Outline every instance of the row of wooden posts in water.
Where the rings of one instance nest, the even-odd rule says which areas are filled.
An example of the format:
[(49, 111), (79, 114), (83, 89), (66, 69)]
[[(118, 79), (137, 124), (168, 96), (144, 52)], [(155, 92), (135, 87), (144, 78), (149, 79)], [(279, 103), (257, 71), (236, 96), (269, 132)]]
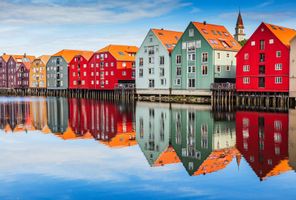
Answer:
[(211, 104), (213, 108), (220, 109), (224, 108), (230, 110), (234, 108), (239, 108), (269, 110), (269, 109), (280, 110), (286, 110), (292, 107), (295, 108), (295, 98), (289, 98), (288, 94), (280, 93), (269, 94), (261, 93), (263, 94), (255, 93), (237, 93), (233, 90), (213, 90), (211, 96), (174, 96), (162, 95), (138, 96), (134, 89), (126, 90), (99, 91), (95, 90), (82, 90), (78, 89), (70, 90), (58, 90), (36, 89), (0, 89), (0, 95), (5, 96), (58, 96), (74, 98), (88, 98), (106, 100), (119, 101), (132, 102), (135, 100), (143, 101), (162, 102), (194, 103), (205, 104)]

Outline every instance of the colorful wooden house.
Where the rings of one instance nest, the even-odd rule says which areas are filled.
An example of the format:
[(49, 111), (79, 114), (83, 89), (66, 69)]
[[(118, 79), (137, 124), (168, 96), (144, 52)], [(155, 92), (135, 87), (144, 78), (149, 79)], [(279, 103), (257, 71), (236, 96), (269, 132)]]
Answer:
[(58, 134), (62, 134), (67, 131), (69, 119), (69, 112), (68, 101), (66, 98), (60, 97), (47, 97), (47, 117), (48, 123), (47, 121), (48, 126), (52, 133)]
[(287, 171), (291, 170), (291, 168), (288, 164), (288, 121), (289, 121), (287, 113), (281, 113), (237, 112), (236, 115), (236, 145), (238, 149), (249, 164), (252, 168), (255, 173), (260, 180), (264, 180), (269, 177), (278, 175)]
[[(94, 72), (89, 68), (92, 66), (89, 66), (88, 62), (91, 57), (94, 53), (91, 51), (84, 51), (80, 53), (82, 54), (77, 55), (70, 61), (69, 66), (69, 89), (87, 89), (91, 86), (92, 80), (95, 76)], [(93, 64), (92, 67), (94, 68)]]
[(46, 88), (47, 86), (46, 66), (46, 65), (50, 57), (49, 55), (43, 55), (33, 60), (32, 64), (31, 62), (30, 75), (30, 85), (29, 83), (30, 88)]
[(120, 87), (134, 87), (135, 81), (135, 56), (139, 48), (135, 46), (119, 45), (109, 45), (96, 52), (90, 59), (89, 63), (91, 70), (90, 72), (95, 74), (95, 77), (91, 76), (90, 85), (90, 89), (105, 90), (113, 90)]
[(170, 94), (171, 84), (171, 53), (178, 41), (182, 37), (182, 32), (173, 31), (161, 29), (151, 29), (148, 33), (143, 42), (136, 56), (136, 86), (137, 94)]
[(84, 51), (76, 50), (68, 50), (64, 49), (51, 56), (49, 60), (46, 65), (47, 71), (47, 89), (54, 90), (63, 90), (68, 89), (68, 73), (69, 69), (68, 68), (71, 61), (76, 55), (80, 55)]
[(210, 95), (210, 91), (212, 83), (235, 83), (236, 65), (236, 60), (235, 55), (240, 50), (241, 46), (233, 37), (224, 26), (197, 22), (190, 22), (177, 44), (172, 53), (172, 95)]
[(290, 59), (289, 76), (289, 96), (292, 97), (296, 98), (296, 35), (290, 42)]
[(0, 88), (7, 88), (8, 86), (8, 82), (7, 77), (8, 79), (7, 72), (8, 74), (7, 66), (7, 62), (10, 56), (5, 54), (4, 53), (1, 57), (0, 55)]
[(281, 93), (287, 93), (289, 92), (290, 48), (290, 40), (296, 36), (296, 30), (266, 23), (262, 23), (252, 35), (246, 44), (237, 54), (237, 61), (236, 88), (238, 92), (258, 92)]
[(23, 55), (11, 55), (8, 60), (7, 63), (7, 72), (8, 88), (13, 89), (24, 89), (29, 87), (29, 78), (30, 68), (31, 62), (36, 58), (33, 56), (28, 56), (25, 54)]

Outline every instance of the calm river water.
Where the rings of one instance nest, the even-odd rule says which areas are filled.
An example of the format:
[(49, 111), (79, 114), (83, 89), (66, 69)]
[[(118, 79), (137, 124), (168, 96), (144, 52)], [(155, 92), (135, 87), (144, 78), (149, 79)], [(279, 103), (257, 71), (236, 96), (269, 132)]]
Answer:
[(224, 113), (213, 112), (209, 106), (199, 105), (164, 104), (139, 102), (134, 105), (105, 102), (95, 100), (58, 98), (54, 97), (40, 98), (0, 97), (0, 199), (157, 199), (295, 199), (296, 191), (296, 109), (281, 113), (242, 111)]

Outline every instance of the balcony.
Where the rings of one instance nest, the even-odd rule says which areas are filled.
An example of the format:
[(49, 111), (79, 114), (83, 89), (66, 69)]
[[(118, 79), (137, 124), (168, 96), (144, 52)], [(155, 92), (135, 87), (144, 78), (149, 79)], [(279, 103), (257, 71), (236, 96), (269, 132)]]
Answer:
[(233, 83), (212, 83), (211, 86), (211, 90), (218, 90), (231, 91), (235, 91), (236, 89), (236, 85)]

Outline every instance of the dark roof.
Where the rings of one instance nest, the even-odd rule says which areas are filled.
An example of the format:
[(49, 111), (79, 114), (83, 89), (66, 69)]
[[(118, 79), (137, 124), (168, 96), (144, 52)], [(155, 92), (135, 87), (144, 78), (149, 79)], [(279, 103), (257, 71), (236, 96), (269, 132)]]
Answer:
[(240, 10), (239, 13), (237, 20), (236, 26), (238, 27), (242, 27), (243, 29), (244, 26), (243, 21)]

